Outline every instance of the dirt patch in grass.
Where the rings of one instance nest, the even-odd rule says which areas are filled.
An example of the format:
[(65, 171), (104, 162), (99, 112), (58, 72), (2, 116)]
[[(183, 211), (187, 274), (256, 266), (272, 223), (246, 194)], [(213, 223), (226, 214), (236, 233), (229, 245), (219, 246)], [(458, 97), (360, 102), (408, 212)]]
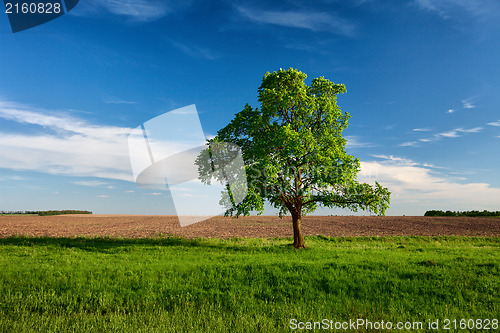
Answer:
[[(172, 235), (188, 238), (201, 238), (263, 237), (267, 238), (292, 236), (291, 217), (259, 216), (242, 217), (238, 219), (218, 216), (199, 223), (184, 227), (180, 227), (176, 216), (127, 215), (64, 215), (62, 216), (0, 216), (0, 237), (19, 236), (49, 236), (53, 237), (102, 236), (133, 238), (142, 238)], [(302, 219), (303, 230), (306, 235), (345, 236), (452, 236), (471, 236), (496, 237), (500, 236), (500, 218), (478, 217), (428, 217), (392, 216), (386, 217), (372, 216), (309, 216)]]

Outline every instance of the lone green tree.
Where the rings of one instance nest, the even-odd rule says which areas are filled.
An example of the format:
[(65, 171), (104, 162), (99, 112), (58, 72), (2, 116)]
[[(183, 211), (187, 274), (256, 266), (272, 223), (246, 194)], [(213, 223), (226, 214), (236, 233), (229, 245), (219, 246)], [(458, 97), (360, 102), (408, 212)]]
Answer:
[[(347, 92), (344, 84), (336, 84), (322, 77), (313, 79), (309, 87), (305, 82), (307, 75), (295, 69), (289, 69), (265, 74), (257, 94), (262, 108), (253, 108), (247, 104), (228, 125), (218, 131), (216, 137), (209, 141), (213, 143), (222, 142), (234, 143), (241, 148), (247, 176), (248, 194), (241, 203), (232, 206), (228, 195), (224, 196), (228, 208), (226, 215), (249, 215), (253, 210), (263, 214), (265, 200), (279, 210), (280, 218), (290, 212), (292, 219), (294, 240), (293, 246), (300, 249), (305, 247), (304, 236), (301, 227), (301, 218), (307, 214), (316, 210), (318, 206), (346, 208), (355, 211), (359, 209), (368, 209), (375, 213), (383, 215), (389, 204), (390, 192), (377, 182), (372, 186), (355, 180), (360, 168), (360, 160), (346, 153), (345, 148), (347, 140), (342, 137), (342, 132), (347, 127), (350, 116), (347, 112), (343, 113), (337, 105), (337, 94)], [(202, 175), (204, 167), (198, 167)]]

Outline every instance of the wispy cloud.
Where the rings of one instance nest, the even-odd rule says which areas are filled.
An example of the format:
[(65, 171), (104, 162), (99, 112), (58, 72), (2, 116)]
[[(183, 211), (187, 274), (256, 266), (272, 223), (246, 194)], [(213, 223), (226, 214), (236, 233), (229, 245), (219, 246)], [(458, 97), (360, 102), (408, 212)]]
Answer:
[(457, 130), (453, 130), (449, 131), (440, 133), (434, 135), (434, 138), (438, 139), (442, 137), (449, 138), (456, 138), (460, 136)]
[(266, 10), (258, 9), (242, 6), (237, 6), (236, 10), (238, 14), (247, 19), (256, 23), (263, 24), (270, 24), (284, 27), (305, 29), (313, 31), (327, 31), (338, 34), (347, 36), (351, 36), (355, 35), (356, 29), (356, 25), (349, 21), (331, 13), (315, 11), (293, 10)]
[(347, 139), (346, 147), (349, 148), (363, 148), (372, 147), (376, 146), (372, 143), (369, 143), (361, 141), (357, 136), (345, 136), (345, 139)]
[(130, 21), (137, 22), (146, 22), (153, 21), (186, 7), (190, 4), (191, 1), (172, 1), (150, 0), (87, 0), (82, 2), (70, 12), (73, 15), (85, 16), (101, 14), (105, 12), (111, 14), (126, 18)]
[(482, 131), (484, 129), (481, 127), (474, 127), (476, 128), (467, 129), (463, 129), (461, 128), (457, 129), (457, 131), (465, 133), (477, 133)]
[(486, 124), (490, 126), (500, 127), (500, 119), (499, 121), (488, 123)]
[[(461, 100), (461, 108), (463, 109), (473, 109), (477, 107), (476, 102), (478, 96), (475, 96), (471, 97), (464, 99)], [(445, 112), (448, 114), (452, 114), (457, 112), (457, 108), (457, 107), (455, 108), (450, 108)], [(460, 109), (460, 107), (459, 106), (458, 109)]]
[(190, 43), (184, 43), (172, 40), (169, 41), (174, 47), (182, 52), (187, 55), (194, 58), (199, 58), (209, 60), (215, 60), (220, 58), (220, 55), (211, 49), (198, 46), (194, 45)]
[(474, 127), (476, 128), (467, 129), (459, 128), (449, 131), (436, 134), (434, 136), (435, 139), (438, 139), (442, 137), (447, 138), (456, 138), (461, 136), (461, 133), (477, 133), (482, 131), (484, 129), (481, 127)]
[(1, 178), (0, 176), (0, 181), (19, 181), (26, 180), (26, 178), (18, 176), (2, 176)]
[(103, 99), (106, 104), (135, 104), (138, 102), (126, 100), (116, 97), (112, 96), (110, 96), (103, 98)]
[(26, 124), (37, 125), (42, 127), (60, 132), (67, 132), (75, 134), (81, 134), (89, 137), (104, 138), (114, 137), (118, 135), (127, 135), (131, 129), (109, 126), (91, 125), (81, 119), (65, 114), (58, 114), (50, 111), (0, 99), (0, 118)]
[(415, 0), (414, 2), (421, 8), (436, 13), (445, 19), (450, 19), (459, 14), (464, 13), (476, 19), (486, 19), (498, 17), (500, 12), (500, 3), (495, 0)]
[(7, 101), (0, 99), (0, 119), (25, 124), (35, 125), (40, 129), (36, 134), (26, 133), (7, 133), (0, 130), (0, 149), (1, 153), (0, 168), (19, 170), (32, 170), (46, 173), (128, 180), (132, 181), (127, 142), (128, 135), (132, 129), (120, 127), (90, 124), (84, 120), (65, 114), (60, 114), (18, 103)]
[(416, 147), (420, 144), (419, 143), (418, 141), (411, 141), (407, 142), (404, 142), (400, 144), (399, 145), (399, 146), (406, 147)]
[[(475, 133), (479, 133), (485, 128), (481, 127), (477, 127), (473, 128), (466, 129), (462, 128), (458, 128), (451, 130), (438, 133), (432, 135), (424, 138), (419, 138), (418, 140), (406, 142), (399, 144), (399, 146), (408, 147), (418, 147), (420, 143), (424, 143), (436, 141), (440, 140), (444, 138), (457, 138), (463, 136), (464, 134)], [(418, 129), (414, 129), (413, 131), (420, 132), (425, 132)]]
[(475, 98), (470, 98), (462, 100), (463, 108), (465, 109), (469, 109), (476, 108), (476, 105), (473, 104)]
[[(144, 139), (143, 135), (128, 137), (133, 130), (131, 128), (92, 124), (82, 119), (63, 113), (57, 113), (19, 103), (7, 101), (0, 98), (0, 121), (31, 125), (28, 134), (18, 130), (15, 134), (5, 132), (0, 129), (0, 168), (15, 170), (29, 170), (52, 174), (85, 177), (115, 179), (119, 180), (134, 181), (132, 172), (130, 155), (138, 152), (129, 152), (129, 145), (137, 147), (143, 147)], [(158, 140), (149, 139), (152, 150), (159, 156), (170, 156), (176, 153), (193, 147), (193, 142), (197, 145), (205, 141), (189, 141), (190, 137), (186, 132), (187, 137)], [(98, 181), (94, 182), (82, 181), (78, 185), (102, 185)]]
[(438, 169), (449, 169), (449, 168), (437, 166), (434, 165), (429, 163), (420, 163), (410, 159), (399, 157), (392, 155), (377, 154), (373, 154), (372, 157), (378, 158), (384, 160), (384, 162), (395, 163), (399, 165), (412, 166), (421, 166), (429, 168)]
[(72, 183), (77, 185), (93, 187), (99, 187), (104, 186), (109, 184), (106, 182), (95, 180), (88, 180), (86, 181), (73, 181)]
[(419, 164), (409, 159), (398, 157), (391, 155), (385, 155), (381, 154), (379, 155), (371, 155), (371, 156), (388, 161), (397, 162), (401, 164), (408, 165), (417, 165)]
[(428, 128), (416, 128), (411, 131), (420, 132), (427, 132), (432, 130)]

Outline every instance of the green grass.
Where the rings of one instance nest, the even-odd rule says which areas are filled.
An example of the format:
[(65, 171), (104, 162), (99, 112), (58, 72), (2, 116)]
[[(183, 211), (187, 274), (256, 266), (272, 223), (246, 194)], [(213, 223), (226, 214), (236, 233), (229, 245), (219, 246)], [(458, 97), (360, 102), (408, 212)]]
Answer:
[(498, 318), (500, 301), (499, 292), (500, 238), (434, 237), (333, 238), (323, 237), (306, 237), (307, 249), (298, 251), (289, 245), (291, 239), (204, 239), (190, 240), (174, 238), (140, 239), (80, 238), (19, 238), (0, 239), (0, 332), (151, 332), (271, 332), (290, 331), (290, 320), (294, 318), (303, 322), (326, 319), (337, 321), (362, 318), (372, 321), (399, 322), (471, 318), (475, 319)]

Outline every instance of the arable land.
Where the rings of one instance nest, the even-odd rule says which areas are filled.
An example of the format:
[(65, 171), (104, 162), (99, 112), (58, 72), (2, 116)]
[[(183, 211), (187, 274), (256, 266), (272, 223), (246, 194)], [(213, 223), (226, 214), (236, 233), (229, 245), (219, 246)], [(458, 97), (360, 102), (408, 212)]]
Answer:
[[(217, 217), (182, 228), (174, 216), (90, 215), (65, 215), (61, 216), (0, 216), (0, 332), (278, 332), (305, 331), (306, 325), (321, 325), (320, 331), (373, 332), (385, 331), (440, 332), (450, 327), (450, 332), (498, 331), (500, 307), (499, 280), (500, 218), (438, 217), (305, 217), (303, 221), (307, 249), (297, 251), (291, 244), (291, 218), (253, 216), (238, 219)], [(373, 328), (364, 322), (392, 324), (392, 330)], [(349, 325), (349, 329), (337, 329), (337, 325)], [(429, 328), (431, 323), (438, 325), (438, 329)]]
[[(235, 218), (218, 216), (186, 227), (180, 227), (177, 217), (173, 216), (145, 215), (94, 215), (24, 216), (0, 216), (0, 238), (13, 236), (84, 237), (104, 237), (145, 238), (163, 236), (176, 236), (190, 239), (195, 238), (232, 238), (237, 237), (254, 238), (292, 237), (291, 217), (280, 218), (276, 216), (254, 216)], [(315, 236), (319, 235), (337, 237), (384, 236), (459, 236), (496, 237), (500, 236), (500, 218), (490, 217), (436, 217), (394, 216), (383, 217), (377, 216), (310, 216), (302, 218), (302, 228), (306, 236)]]

